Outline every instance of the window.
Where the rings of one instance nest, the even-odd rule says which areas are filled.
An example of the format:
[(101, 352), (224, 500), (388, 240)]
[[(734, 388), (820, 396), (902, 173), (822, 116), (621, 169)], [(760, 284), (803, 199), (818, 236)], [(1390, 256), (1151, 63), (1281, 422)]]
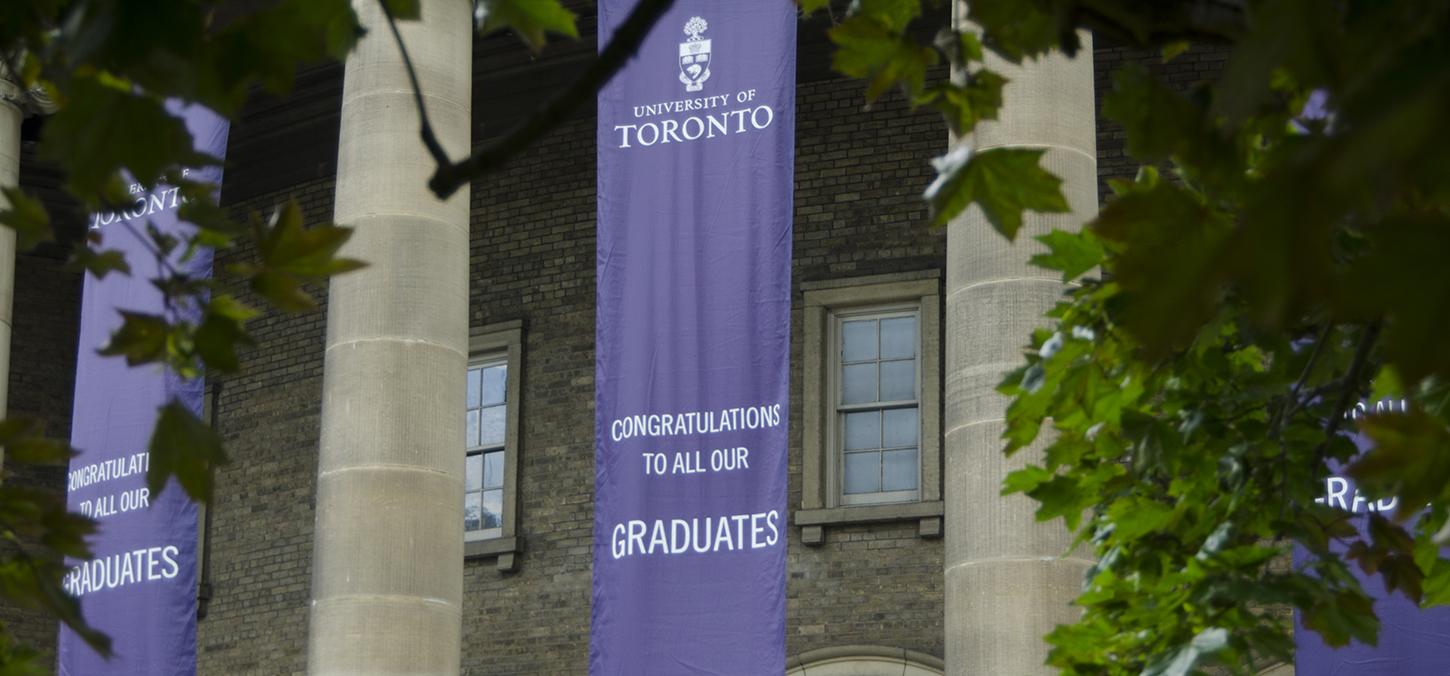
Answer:
[(818, 544), (824, 541), (824, 526), (835, 523), (917, 520), (923, 537), (939, 536), (942, 511), (940, 484), (940, 272), (930, 271), (803, 283), (802, 471), (803, 477), (802, 505), (795, 518), (805, 544)]
[(920, 476), (919, 447), (918, 307), (914, 305), (860, 314), (838, 314), (834, 320), (832, 349), (838, 363), (833, 369), (836, 417), (832, 427), (842, 459), (837, 478), (844, 505), (918, 500)]
[(498, 570), (511, 571), (516, 568), (516, 554), (522, 551), (522, 541), (516, 533), (520, 425), (522, 360), (522, 322), (515, 321), (474, 329), (470, 339), (470, 359), (466, 378), (463, 511), (466, 559), (496, 556)]
[(466, 444), (464, 515), (466, 539), (479, 539), (500, 536), (502, 528), (507, 411), (510, 404), (507, 398), (507, 379), (508, 365), (506, 357), (475, 362), (468, 368), (466, 408)]

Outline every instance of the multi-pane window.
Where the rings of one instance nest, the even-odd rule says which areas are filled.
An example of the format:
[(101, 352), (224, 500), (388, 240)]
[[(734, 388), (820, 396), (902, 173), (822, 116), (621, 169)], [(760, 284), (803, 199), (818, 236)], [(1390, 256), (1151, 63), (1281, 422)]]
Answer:
[(837, 316), (836, 431), (840, 456), (838, 480), (843, 504), (855, 504), (918, 500), (921, 474), (920, 454), (919, 319), (915, 307), (893, 311)]
[(507, 388), (507, 359), (500, 359), (473, 363), (468, 369), (466, 405), (466, 447), (464, 509), (465, 531), (469, 538), (494, 537), (500, 534), (503, 520), (504, 478), (508, 413)]
[(942, 513), (940, 433), (941, 287), (939, 271), (929, 270), (842, 279), (802, 281), (801, 426), (801, 507), (794, 516), (803, 545), (819, 545), (825, 541), (827, 529), (836, 524), (916, 520), (920, 537), (939, 537)]

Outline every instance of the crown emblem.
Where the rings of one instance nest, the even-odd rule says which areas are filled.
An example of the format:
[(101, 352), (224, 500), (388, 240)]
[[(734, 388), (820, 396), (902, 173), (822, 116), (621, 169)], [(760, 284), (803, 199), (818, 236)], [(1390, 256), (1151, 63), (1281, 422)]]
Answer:
[(701, 90), (705, 81), (710, 78), (711, 51), (712, 41), (700, 35), (708, 29), (708, 24), (702, 17), (696, 16), (686, 21), (683, 31), (689, 38), (679, 45), (679, 61), (680, 71), (679, 80), (684, 84), (687, 92), (696, 92)]

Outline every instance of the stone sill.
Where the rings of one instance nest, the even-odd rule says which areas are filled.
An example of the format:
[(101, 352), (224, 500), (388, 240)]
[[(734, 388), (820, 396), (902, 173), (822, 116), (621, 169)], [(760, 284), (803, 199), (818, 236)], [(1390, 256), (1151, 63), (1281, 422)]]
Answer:
[(466, 541), (464, 551), (465, 561), (497, 556), (496, 568), (501, 572), (513, 572), (517, 570), (517, 554), (523, 552), (523, 539), (516, 536), (509, 536), (470, 541)]
[(918, 520), (918, 535), (923, 538), (941, 538), (944, 507), (943, 501), (920, 501), (899, 503), (796, 510), (794, 520), (801, 529), (802, 543), (808, 545), (819, 545), (824, 543), (824, 528), (829, 525), (838, 525)]

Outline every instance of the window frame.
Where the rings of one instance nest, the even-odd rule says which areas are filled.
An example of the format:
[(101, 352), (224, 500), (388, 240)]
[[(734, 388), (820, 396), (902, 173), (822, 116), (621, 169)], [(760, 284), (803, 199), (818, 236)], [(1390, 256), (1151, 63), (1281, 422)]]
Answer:
[[(522, 442), (521, 418), (524, 405), (522, 396), (524, 327), (521, 319), (473, 328), (470, 333), (468, 368), (487, 363), (503, 361), (507, 366), (505, 388), (505, 422), (502, 514), (499, 528), (464, 531), (464, 559), (497, 556), (497, 568), (502, 571), (515, 571), (517, 566), (517, 555), (523, 551), (522, 540), (517, 531), (519, 481), (518, 476)], [(472, 452), (465, 440), (462, 451), (465, 459)], [(463, 507), (460, 503), (460, 520)]]
[[(482, 444), (477, 447), (471, 447), (466, 440), (464, 445), (465, 463), (464, 479), (465, 483), (465, 504), (468, 496), (467, 477), (467, 459), (475, 455), (486, 457), (494, 453), (502, 453), (504, 480), (497, 489), (490, 488), (484, 482), (477, 492), (482, 493), (492, 490), (501, 490), (500, 511), (502, 512), (506, 507), (508, 489), (506, 485), (510, 461), (508, 450), (510, 446), (508, 431), (511, 421), (511, 410), (516, 407), (518, 402), (510, 396), (509, 380), (513, 377), (513, 369), (506, 350), (471, 354), (467, 368), (470, 371), (478, 367), (486, 368), (501, 365), (505, 367), (505, 381), (503, 398), (505, 431), (502, 441), (497, 444)], [(465, 542), (494, 539), (503, 536), (503, 523), (506, 517), (500, 512), (500, 526), (493, 528), (484, 528), (469, 530), (465, 527)], [(483, 470), (486, 474), (487, 461), (483, 462)], [(466, 407), (465, 415), (474, 409)]]
[[(836, 524), (917, 520), (921, 537), (940, 537), (943, 508), (941, 492), (941, 271), (923, 271), (801, 283), (803, 304), (802, 445), (802, 501), (794, 519), (805, 545), (824, 543), (825, 526)], [(839, 400), (839, 323), (843, 318), (884, 313), (914, 307), (918, 318), (917, 384), (919, 433), (918, 446), (920, 472), (916, 499), (860, 501), (845, 498), (842, 489), (842, 422), (836, 407)]]
[[(837, 308), (830, 311), (827, 336), (824, 341), (828, 348), (829, 367), (826, 375), (831, 419), (827, 426), (827, 445), (833, 466), (827, 478), (827, 493), (836, 497), (839, 506), (856, 506), (913, 502), (921, 500), (922, 474), (921, 427), (923, 346), (921, 309), (919, 300), (854, 308)], [(877, 401), (861, 404), (843, 404), (844, 370), (841, 354), (844, 341), (842, 325), (847, 321), (870, 319), (878, 320), (909, 316), (916, 320), (917, 346), (913, 356), (914, 398), (909, 400)], [(845, 492), (845, 414), (855, 412), (894, 410), (913, 406), (918, 410), (917, 466), (916, 489), (852, 494)], [(879, 455), (888, 449), (883, 448), (874, 449)], [(878, 349), (877, 364), (882, 361)], [(877, 381), (880, 388), (879, 371)]]

